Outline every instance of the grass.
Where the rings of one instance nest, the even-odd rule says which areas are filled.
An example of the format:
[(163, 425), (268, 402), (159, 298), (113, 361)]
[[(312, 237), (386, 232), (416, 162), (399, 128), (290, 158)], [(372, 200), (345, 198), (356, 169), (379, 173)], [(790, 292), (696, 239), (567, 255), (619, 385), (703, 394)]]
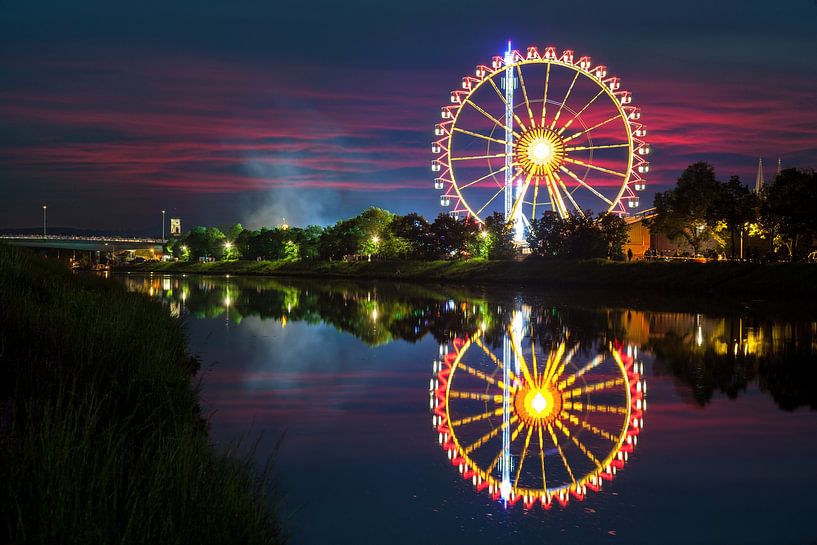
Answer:
[(285, 262), (227, 261), (207, 263), (186, 262), (166, 263), (147, 263), (130, 270), (173, 273), (304, 276), (338, 278), (383, 279), (425, 281), (513, 284), (552, 288), (594, 288), (615, 289), (643, 292), (670, 290), (698, 294), (735, 294), (757, 296), (797, 296), (817, 294), (817, 265), (806, 263), (778, 263), (762, 264), (731, 262), (699, 263), (681, 262), (617, 262), (604, 260), (570, 261), (531, 259), (520, 261), (492, 261), (475, 259), (466, 261), (394, 261), (348, 262), (305, 261)]
[(206, 422), (200, 417), (198, 389), (194, 381), (198, 363), (189, 355), (182, 324), (158, 304), (102, 279), (73, 275), (62, 265), (47, 262), (20, 249), (0, 245), (0, 543), (124, 544), (129, 543), (281, 543), (283, 534), (275, 514), (273, 487), (268, 468), (258, 472), (249, 458), (217, 452), (209, 441)]

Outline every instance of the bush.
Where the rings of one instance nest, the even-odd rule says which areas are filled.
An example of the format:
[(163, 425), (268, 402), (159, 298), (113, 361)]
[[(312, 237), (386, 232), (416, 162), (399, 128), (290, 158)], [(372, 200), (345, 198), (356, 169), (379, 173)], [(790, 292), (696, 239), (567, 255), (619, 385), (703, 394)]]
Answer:
[(163, 306), (97, 277), (75, 276), (56, 263), (49, 263), (22, 250), (0, 245), (0, 543), (280, 543), (281, 530), (270, 505), (273, 491), (266, 472), (257, 475), (249, 458), (237, 459), (215, 452), (209, 443), (206, 423), (200, 416), (197, 388), (191, 382), (198, 364), (188, 353), (181, 322), (170, 317)]

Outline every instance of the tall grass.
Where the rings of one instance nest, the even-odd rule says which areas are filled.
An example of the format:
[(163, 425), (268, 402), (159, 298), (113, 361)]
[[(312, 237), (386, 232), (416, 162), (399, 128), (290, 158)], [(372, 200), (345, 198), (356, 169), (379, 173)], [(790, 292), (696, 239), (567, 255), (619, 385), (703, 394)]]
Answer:
[(188, 354), (182, 324), (159, 305), (102, 279), (74, 276), (61, 265), (49, 263), (22, 250), (0, 245), (0, 543), (280, 543), (283, 535), (275, 514), (274, 493), (268, 469), (258, 472), (250, 459), (217, 452), (209, 442), (206, 423), (200, 416), (197, 387), (193, 382), (198, 363)]

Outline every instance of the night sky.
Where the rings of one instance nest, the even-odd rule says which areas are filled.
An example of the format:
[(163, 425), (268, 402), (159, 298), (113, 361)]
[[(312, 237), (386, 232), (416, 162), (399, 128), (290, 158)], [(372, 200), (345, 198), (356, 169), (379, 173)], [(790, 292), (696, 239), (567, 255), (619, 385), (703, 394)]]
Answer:
[(574, 2), (402, 1), (290, 2), (245, 0), (239, 2), (167, 1), (119, 2), (0, 0), (0, 229), (38, 226), (43, 203), (49, 206), (49, 224), (112, 231), (159, 232), (163, 207), (185, 226), (239, 222), (252, 227), (277, 224), (285, 216), (289, 224), (331, 223), (374, 204), (402, 214), (415, 210), (431, 218), (441, 211), (430, 168), (433, 124), (462, 77), (501, 51), (509, 38), (520, 51), (531, 45), (572, 49), (608, 66), (642, 109), (652, 149), (649, 189), (642, 197), (642, 208), (651, 203), (653, 191), (668, 188), (687, 164), (702, 159), (714, 164), (721, 179), (736, 174), (752, 185), (759, 155), (770, 178), (780, 157), (785, 167), (817, 167), (817, 0), (642, 2)]

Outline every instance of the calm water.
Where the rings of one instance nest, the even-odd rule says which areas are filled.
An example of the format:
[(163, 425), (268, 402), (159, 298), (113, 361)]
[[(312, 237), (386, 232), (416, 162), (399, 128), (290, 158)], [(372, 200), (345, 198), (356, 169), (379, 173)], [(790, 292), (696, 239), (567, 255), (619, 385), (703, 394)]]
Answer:
[(262, 436), (259, 453), (268, 453), (281, 433), (287, 432), (276, 461), (294, 543), (622, 543), (817, 544), (817, 313), (803, 305), (675, 300), (637, 301), (613, 294), (557, 294), (444, 287), (242, 278), (133, 276), (116, 277), (130, 288), (163, 300), (171, 313), (186, 319), (192, 347), (202, 360), (203, 395), (215, 440), (224, 444), (242, 436)]

